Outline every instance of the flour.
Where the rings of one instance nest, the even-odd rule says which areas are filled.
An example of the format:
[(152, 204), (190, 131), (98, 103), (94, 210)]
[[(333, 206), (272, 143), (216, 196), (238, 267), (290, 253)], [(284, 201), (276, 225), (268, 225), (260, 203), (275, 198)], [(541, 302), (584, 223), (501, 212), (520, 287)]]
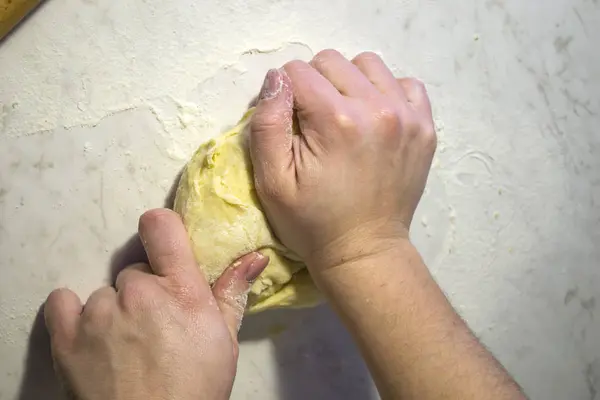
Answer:
[[(0, 45), (0, 264), (3, 273), (0, 294), (0, 360), (0, 384), (5, 398), (17, 398), (27, 354), (28, 334), (38, 307), (53, 288), (67, 285), (84, 297), (106, 281), (111, 255), (131, 238), (142, 210), (163, 205), (170, 186), (195, 147), (235, 123), (258, 90), (266, 71), (293, 58), (308, 59), (317, 50), (333, 47), (350, 57), (365, 49), (378, 52), (398, 76), (414, 75), (426, 83), (434, 107), (439, 144), (427, 190), (411, 233), (434, 275), (471, 326), (509, 367), (533, 398), (589, 398), (583, 372), (597, 357), (598, 318), (593, 319), (574, 301), (564, 306), (565, 293), (576, 286), (587, 299), (600, 287), (598, 232), (599, 177), (599, 53), (592, 51), (600, 34), (599, 7), (588, 0), (467, 2), (277, 0), (180, 0), (176, 3), (155, 0), (116, 2), (53, 0), (44, 4)], [(329, 313), (302, 325), (304, 332), (275, 349), (279, 362), (273, 362), (271, 342), (245, 343), (233, 398), (271, 398), (281, 384), (276, 377), (296, 377), (298, 348), (321, 348), (312, 338), (331, 336)], [(330, 397), (330, 381), (352, 392), (363, 379), (335, 380), (344, 374), (318, 369), (328, 383), (325, 390), (315, 383), (304, 397)], [(20, 397), (49, 398), (40, 380), (28, 380), (24, 388), (40, 392)], [(104, 224), (98, 203), (100, 176), (104, 178)], [(549, 375), (560, 378), (561, 385), (539, 385)], [(42, 158), (55, 168), (40, 170), (32, 167)], [(466, 153), (492, 156), (494, 162), (481, 161)], [(59, 278), (46, 279), (49, 268), (59, 270)], [(316, 366), (328, 365), (322, 355), (314, 354)]]

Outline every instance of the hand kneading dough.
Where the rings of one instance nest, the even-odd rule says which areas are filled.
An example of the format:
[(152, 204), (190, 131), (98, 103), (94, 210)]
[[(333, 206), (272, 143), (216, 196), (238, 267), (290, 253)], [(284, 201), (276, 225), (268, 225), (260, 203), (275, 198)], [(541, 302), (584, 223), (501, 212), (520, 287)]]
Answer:
[(258, 312), (271, 308), (290, 307), (309, 307), (319, 303), (320, 296), (309, 275), (305, 265), (299, 258), (275, 239), (269, 227), (254, 188), (252, 167), (247, 148), (247, 137), (243, 132), (254, 110), (250, 110), (234, 128), (200, 147), (187, 165), (179, 184), (173, 209), (181, 215), (191, 240), (195, 256), (211, 285), (217, 280), (227, 266), (242, 255), (257, 250), (271, 259), (269, 265), (252, 286), (249, 295), (248, 312)]

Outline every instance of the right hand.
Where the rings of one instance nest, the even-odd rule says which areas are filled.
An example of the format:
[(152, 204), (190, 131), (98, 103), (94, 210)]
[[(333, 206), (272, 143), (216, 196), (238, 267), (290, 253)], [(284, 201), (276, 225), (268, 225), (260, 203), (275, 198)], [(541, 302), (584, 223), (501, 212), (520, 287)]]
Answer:
[[(275, 233), (283, 243), (305, 260), (312, 273), (326, 269), (385, 250), (408, 238), (408, 230), (415, 210), (424, 189), (436, 144), (436, 138), (430, 103), (424, 85), (415, 79), (396, 79), (380, 58), (372, 53), (364, 53), (349, 61), (335, 50), (325, 50), (316, 55), (311, 62), (293, 61), (278, 70), (271, 70), (267, 75), (250, 128), (250, 148), (255, 174), (257, 192)], [(298, 123), (299, 132), (293, 133), (294, 116)]]

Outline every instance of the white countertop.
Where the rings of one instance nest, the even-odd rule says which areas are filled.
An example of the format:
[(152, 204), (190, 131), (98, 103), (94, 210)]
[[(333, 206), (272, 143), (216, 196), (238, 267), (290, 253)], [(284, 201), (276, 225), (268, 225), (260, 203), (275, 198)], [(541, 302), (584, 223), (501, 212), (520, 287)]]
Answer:
[[(259, 88), (265, 70), (293, 58), (306, 59), (322, 48), (333, 47), (350, 56), (367, 49), (379, 52), (398, 75), (415, 75), (427, 83), (434, 106), (440, 143), (429, 185), (414, 225), (414, 239), (444, 290), (476, 333), (534, 399), (599, 399), (600, 386), (600, 322), (595, 300), (600, 297), (600, 55), (600, 5), (594, 0), (394, 1), (205, 0), (102, 2), (94, 0), (49, 0), (0, 45), (0, 374), (0, 399), (30, 400), (55, 398), (43, 328), (39, 320), (30, 336), (38, 308), (52, 288), (67, 285), (84, 297), (109, 279), (111, 271), (136, 251), (131, 244), (140, 212), (164, 204), (180, 170), (197, 145), (236, 121)], [(367, 372), (350, 339), (330, 310), (323, 307), (314, 310), (269, 313), (248, 319), (243, 327), (241, 358), (233, 399), (367, 399), (375, 396)]]

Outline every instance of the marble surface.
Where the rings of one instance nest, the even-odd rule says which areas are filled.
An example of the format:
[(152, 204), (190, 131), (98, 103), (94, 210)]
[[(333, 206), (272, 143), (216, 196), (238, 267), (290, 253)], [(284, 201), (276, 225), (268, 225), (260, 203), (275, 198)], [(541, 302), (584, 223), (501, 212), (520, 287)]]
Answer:
[[(51, 369), (46, 336), (37, 310), (53, 287), (70, 286), (83, 297), (112, 278), (116, 269), (139, 255), (134, 233), (140, 212), (167, 204), (176, 177), (195, 146), (234, 123), (257, 92), (265, 70), (293, 58), (307, 59), (321, 48), (333, 47), (350, 56), (364, 50), (378, 51), (398, 75), (414, 75), (425, 81), (432, 97), (440, 144), (426, 193), (414, 224), (413, 238), (435, 276), (461, 315), (534, 399), (600, 399), (600, 325), (597, 301), (600, 295), (600, 106), (600, 55), (594, 43), (600, 38), (600, 6), (596, 0), (499, 0), (450, 2), (417, 0), (356, 2), (337, 0), (178, 1), (138, 0), (104, 3), (93, 0), (49, 0), (0, 45), (0, 361), (0, 399), (60, 399)], [(268, 313), (247, 319), (241, 332), (242, 350), (233, 399), (376, 399), (370, 377), (347, 333), (327, 305), (311, 310)]]

